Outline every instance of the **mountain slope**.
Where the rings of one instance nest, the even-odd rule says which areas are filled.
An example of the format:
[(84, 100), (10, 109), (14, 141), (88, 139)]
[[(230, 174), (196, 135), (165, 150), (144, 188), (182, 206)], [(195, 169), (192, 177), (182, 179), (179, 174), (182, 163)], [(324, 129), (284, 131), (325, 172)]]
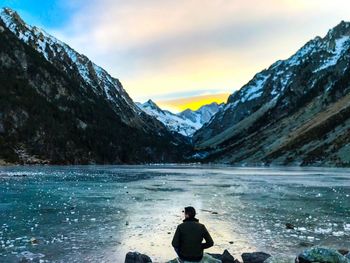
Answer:
[(278, 61), (268, 68), (259, 73), (249, 82), (238, 91), (232, 94), (224, 108), (216, 114), (210, 122), (202, 127), (194, 136), (197, 148), (210, 161), (243, 164), (264, 164), (268, 163), (283, 164), (322, 165), (350, 165), (349, 132), (350, 128), (349, 101), (348, 97), (350, 93), (350, 23), (343, 22), (328, 32), (324, 38), (317, 37), (309, 42), (294, 55), (286, 60)]
[(93, 63), (84, 56), (79, 54), (63, 43), (50, 36), (43, 31), (25, 24), (18, 14), (9, 9), (1, 9), (0, 14), (0, 152), (0, 158), (8, 162), (27, 163), (47, 162), (52, 163), (124, 163), (167, 162), (182, 161), (182, 154), (189, 149), (182, 139), (170, 133), (165, 126), (155, 119), (142, 112), (131, 100), (117, 79), (112, 78), (107, 72)]
[(150, 100), (142, 104), (140, 103), (136, 104), (147, 114), (156, 118), (166, 126), (168, 127), (170, 131), (175, 132), (187, 137), (191, 137), (194, 133), (210, 120), (213, 115), (222, 107), (216, 103), (212, 103), (207, 105), (202, 106), (201, 108), (195, 111), (188, 109), (178, 114), (175, 114), (169, 111), (160, 109), (152, 100)]

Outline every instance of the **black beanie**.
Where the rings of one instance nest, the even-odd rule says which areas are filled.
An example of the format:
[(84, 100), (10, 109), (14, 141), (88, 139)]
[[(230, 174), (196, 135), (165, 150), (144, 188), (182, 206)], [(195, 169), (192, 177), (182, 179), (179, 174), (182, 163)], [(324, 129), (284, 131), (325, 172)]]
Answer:
[(185, 207), (184, 211), (186, 215), (187, 214), (190, 218), (194, 218), (196, 215), (196, 211), (194, 207), (188, 206), (190, 207)]

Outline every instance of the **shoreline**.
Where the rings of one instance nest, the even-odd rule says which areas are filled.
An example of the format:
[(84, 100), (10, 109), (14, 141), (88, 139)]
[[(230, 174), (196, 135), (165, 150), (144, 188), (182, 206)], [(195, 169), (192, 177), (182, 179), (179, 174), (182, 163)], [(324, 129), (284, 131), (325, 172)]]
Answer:
[[(338, 249), (331, 248), (325, 247), (313, 247), (300, 252), (298, 255), (293, 256), (289, 256), (273, 255), (263, 252), (258, 252), (242, 253), (239, 259), (235, 258), (226, 248), (222, 254), (212, 253), (204, 253), (203, 258), (199, 263), (315, 263), (350, 263), (350, 254), (349, 250), (344, 248)], [(160, 262), (152, 260), (148, 255), (137, 252), (128, 252), (125, 257), (125, 263), (145, 263)], [(177, 258), (165, 262), (168, 263), (179, 263)]]

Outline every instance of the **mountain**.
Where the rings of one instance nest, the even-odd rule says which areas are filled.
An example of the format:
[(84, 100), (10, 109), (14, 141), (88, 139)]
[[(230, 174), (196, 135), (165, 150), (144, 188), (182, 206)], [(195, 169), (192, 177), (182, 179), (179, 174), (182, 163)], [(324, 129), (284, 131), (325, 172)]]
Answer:
[(0, 159), (13, 163), (65, 163), (69, 164), (84, 163), (124, 163), (169, 162), (182, 161), (182, 156), (189, 148), (181, 136), (174, 135), (160, 122), (141, 111), (131, 99), (118, 80), (109, 75), (106, 71), (92, 62), (85, 56), (75, 51), (67, 45), (40, 29), (26, 24), (15, 11), (6, 8), (0, 10)]
[(194, 134), (194, 140), (197, 153), (204, 161), (219, 162), (234, 164), (261, 165), (269, 164), (296, 165), (326, 165), (349, 166), (350, 160), (350, 23), (342, 22), (326, 34), (325, 38), (317, 37), (307, 43), (290, 58), (278, 61), (268, 68), (255, 75), (253, 79), (229, 97), (227, 104), (206, 124)]
[(222, 106), (214, 102), (210, 104), (202, 106), (201, 108), (195, 111), (188, 109), (178, 114), (175, 114), (167, 110), (163, 110), (156, 105), (152, 100), (150, 100), (142, 104), (140, 103), (136, 104), (147, 114), (156, 118), (166, 126), (167, 126), (170, 131), (175, 132), (187, 137), (191, 137), (195, 132), (203, 126), (203, 124), (207, 123), (211, 118)]
[(194, 111), (190, 109), (187, 109), (179, 113), (178, 115), (186, 119), (188, 119), (194, 122), (198, 122), (201, 123), (201, 127), (202, 126), (210, 121), (213, 115), (217, 113), (223, 106), (223, 104), (219, 104), (215, 102), (209, 104), (201, 106), (199, 109)]

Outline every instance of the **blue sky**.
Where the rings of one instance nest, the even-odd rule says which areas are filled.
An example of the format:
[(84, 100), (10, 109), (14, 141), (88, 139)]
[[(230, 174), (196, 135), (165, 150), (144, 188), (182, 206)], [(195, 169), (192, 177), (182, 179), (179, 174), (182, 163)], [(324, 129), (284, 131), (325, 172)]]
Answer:
[(335, 26), (342, 20), (350, 21), (350, 1), (346, 0), (173, 0), (49, 0), (42, 1), (31, 0), (0, 0), (1, 5), (13, 8), (30, 24), (39, 26), (69, 44), (79, 52), (83, 53), (110, 72), (115, 77), (119, 78), (130, 95), (137, 101), (144, 101), (149, 98), (162, 100), (213, 93), (231, 93), (246, 83), (258, 72), (267, 67), (277, 60), (288, 58), (306, 42), (317, 35), (324, 36), (330, 28)]
[(40, 0), (1, 0), (1, 5), (6, 7), (10, 7), (20, 13), (24, 20), (30, 24), (39, 24), (47, 28), (54, 28), (63, 27), (70, 19), (73, 14), (74, 9), (66, 5), (64, 1), (50, 0), (38, 1)]

